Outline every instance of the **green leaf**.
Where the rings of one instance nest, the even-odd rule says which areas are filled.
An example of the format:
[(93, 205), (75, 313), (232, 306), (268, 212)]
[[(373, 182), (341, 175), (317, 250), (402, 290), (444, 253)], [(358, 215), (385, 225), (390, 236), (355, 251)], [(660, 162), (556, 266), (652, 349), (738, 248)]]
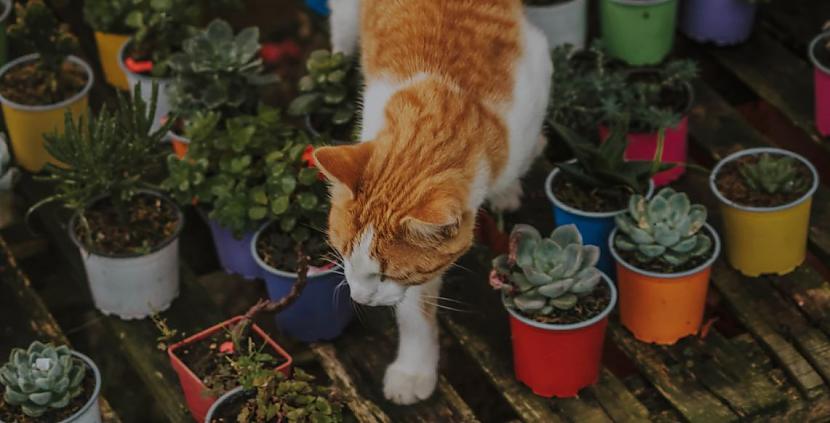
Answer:
[(264, 219), (268, 213), (268, 209), (265, 207), (254, 207), (249, 209), (248, 214), (249, 218), (254, 221), (258, 221)]
[(290, 204), (290, 200), (287, 195), (283, 195), (278, 197), (271, 202), (271, 213), (278, 216), (284, 214), (288, 209)]
[(303, 209), (308, 210), (312, 210), (318, 205), (318, 200), (316, 196), (312, 193), (308, 192), (301, 192), (297, 198), (299, 204)]
[(293, 100), (290, 104), (288, 110), (288, 114), (295, 116), (300, 116), (312, 113), (319, 109), (323, 102), (323, 96), (318, 93), (310, 93), (301, 95)]
[(293, 193), (297, 185), (297, 181), (293, 175), (289, 174), (284, 174), (280, 180), (280, 188), (284, 194), (289, 194)]
[(312, 185), (318, 181), (319, 170), (315, 167), (316, 168), (305, 168), (301, 169), (298, 175), (298, 179), (299, 183), (305, 186), (308, 186)]

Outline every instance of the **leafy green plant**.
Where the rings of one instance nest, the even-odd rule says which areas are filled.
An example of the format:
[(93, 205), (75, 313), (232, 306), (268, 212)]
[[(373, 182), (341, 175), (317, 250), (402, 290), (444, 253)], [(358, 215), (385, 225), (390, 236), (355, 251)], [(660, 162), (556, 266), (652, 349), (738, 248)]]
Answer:
[(124, 34), (128, 33), (129, 29), (126, 24), (126, 16), (134, 9), (136, 1), (132, 0), (85, 0), (83, 7), (83, 14), (86, 21), (94, 30), (102, 32)]
[(169, 61), (172, 54), (180, 50), (183, 41), (195, 34), (195, 26), (199, 20), (201, 10), (198, 3), (192, 0), (138, 0), (134, 2), (135, 7), (128, 14), (125, 19), (126, 25), (134, 31), (132, 43), (127, 53), (135, 61), (152, 61), (152, 76), (163, 77), (169, 75)]
[(271, 220), (277, 221), (281, 230), (295, 242), (304, 242), (312, 236), (312, 229), (324, 228), (327, 215), (326, 186), (318, 177), (318, 170), (310, 165), (308, 157), (312, 141), (305, 132), (297, 130), (284, 121), (279, 110), (261, 105), (257, 115), (242, 115), (221, 122), (217, 113), (197, 114), (191, 121), (185, 135), (192, 140), (187, 155), (181, 160), (171, 155), (168, 160), (169, 176), (162, 184), (183, 204), (190, 204), (195, 198), (210, 210), (209, 217), (235, 233), (239, 237), (258, 228), (263, 222)]
[(493, 270), (491, 274), (491, 284), (505, 293), (505, 302), (507, 307), (514, 307), (526, 315), (535, 318), (554, 315), (559, 311), (573, 308), (581, 298), (590, 295), (601, 280), (601, 272), (595, 267), (600, 255), (599, 247), (590, 245), (584, 246), (580, 234), (575, 225), (566, 225), (558, 227), (548, 238), (543, 238), (533, 226), (519, 224), (515, 226), (510, 235), (509, 253), (493, 259)]
[(749, 188), (757, 192), (763, 192), (768, 194), (787, 193), (797, 193), (806, 191), (809, 186), (810, 182), (797, 171), (797, 160), (791, 157), (782, 155), (776, 157), (766, 153), (761, 155), (755, 163), (744, 162), (740, 164), (738, 168), (741, 175)]
[(211, 22), (209, 26), (183, 42), (182, 51), (172, 54), (169, 64), (173, 72), (174, 79), (169, 92), (173, 108), (181, 118), (192, 116), (199, 112), (215, 111), (226, 117), (242, 114), (255, 114), (259, 100), (259, 91), (263, 85), (277, 81), (276, 75), (263, 75), (264, 66), (258, 55), (260, 48), (258, 27), (247, 28), (234, 35), (233, 30), (227, 22), (218, 19)]
[(4, 401), (11, 406), (19, 406), (26, 416), (39, 417), (48, 411), (62, 409), (69, 405), (70, 401), (83, 393), (82, 382), (86, 373), (86, 364), (78, 358), (74, 357), (66, 346), (55, 347), (50, 344), (45, 344), (35, 341), (25, 350), (18, 348), (12, 350), (8, 361), (0, 369), (0, 383), (5, 386)]
[(329, 132), (333, 127), (346, 125), (352, 122), (356, 113), (358, 90), (362, 83), (353, 59), (345, 56), (341, 53), (332, 53), (327, 50), (317, 50), (312, 52), (306, 64), (309, 74), (301, 78), (299, 82), (299, 89), (301, 93), (289, 106), (288, 113), (294, 116), (310, 115), (319, 118), (323, 127), (320, 132)]
[(632, 252), (639, 263), (647, 263), (658, 260), (675, 267), (683, 265), (693, 258), (706, 255), (712, 250), (713, 242), (709, 237), (700, 232), (706, 222), (707, 212), (705, 207), (698, 204), (692, 205), (686, 193), (677, 193), (672, 188), (666, 187), (661, 190), (650, 200), (646, 200), (642, 195), (631, 196), (627, 212), (616, 216), (615, 221), (619, 232), (614, 241), (614, 246), (621, 251)]
[(278, 372), (272, 372), (271, 377), (259, 384), (249, 387), (255, 390), (255, 397), (244, 406), (237, 418), (238, 423), (250, 422), (261, 423), (270, 422), (281, 416), (288, 422), (334, 423), (343, 421), (342, 410), (342, 401), (334, 390), (314, 383), (316, 378), (299, 368), (295, 368), (291, 379)]

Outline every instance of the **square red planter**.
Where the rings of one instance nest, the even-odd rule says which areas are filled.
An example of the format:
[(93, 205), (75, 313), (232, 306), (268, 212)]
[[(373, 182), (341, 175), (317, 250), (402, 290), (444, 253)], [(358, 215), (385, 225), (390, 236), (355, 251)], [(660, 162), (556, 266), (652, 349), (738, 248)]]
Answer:
[[(204, 421), (207, 411), (218, 397), (204, 395), (207, 389), (199, 377), (188, 368), (176, 354), (176, 350), (203, 339), (240, 321), (244, 316), (238, 316), (207, 329), (173, 345), (168, 348), (168, 354), (171, 364), (178, 376), (186, 401), (194, 419), (199, 422)], [(275, 369), (289, 377), (293, 361), (291, 356), (257, 325), (253, 324), (250, 328), (267, 343), (277, 355), (286, 361)]]

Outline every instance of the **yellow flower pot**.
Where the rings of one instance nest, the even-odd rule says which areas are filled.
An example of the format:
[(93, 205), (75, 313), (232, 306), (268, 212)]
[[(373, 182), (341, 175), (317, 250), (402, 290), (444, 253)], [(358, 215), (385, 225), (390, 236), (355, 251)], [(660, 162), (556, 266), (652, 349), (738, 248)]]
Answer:
[[(44, 134), (56, 132), (63, 133), (66, 112), (71, 111), (75, 120), (87, 112), (88, 102), (88, 94), (94, 82), (94, 75), (90, 66), (80, 58), (71, 55), (68, 60), (80, 66), (86, 71), (88, 80), (83, 89), (71, 98), (55, 104), (39, 106), (22, 105), (14, 102), (0, 95), (3, 114), (15, 159), (25, 169), (34, 172), (40, 171), (47, 162), (57, 163), (48, 153), (44, 146)], [(30, 54), (13, 60), (0, 69), (0, 78), (13, 68), (22, 64), (31, 62), (37, 59), (38, 54)]]
[[(773, 148), (755, 148), (738, 152), (721, 160), (710, 175), (710, 188), (720, 201), (720, 208), (724, 226), (726, 253), (729, 263), (746, 276), (755, 277), (765, 274), (787, 274), (804, 262), (806, 255), (810, 213), (813, 195), (819, 186), (819, 176), (814, 166), (807, 159), (789, 151)], [(813, 174), (813, 183), (810, 190), (799, 199), (789, 204), (776, 207), (749, 207), (734, 203), (717, 190), (716, 181), (718, 173), (725, 164), (741, 157), (755, 155), (764, 153), (789, 156), (804, 163)]]
[(127, 91), (131, 90), (126, 77), (119, 64), (119, 55), (121, 48), (129, 39), (129, 35), (124, 35), (100, 32), (95, 32), (95, 36), (99, 57), (105, 78), (109, 84), (118, 89)]

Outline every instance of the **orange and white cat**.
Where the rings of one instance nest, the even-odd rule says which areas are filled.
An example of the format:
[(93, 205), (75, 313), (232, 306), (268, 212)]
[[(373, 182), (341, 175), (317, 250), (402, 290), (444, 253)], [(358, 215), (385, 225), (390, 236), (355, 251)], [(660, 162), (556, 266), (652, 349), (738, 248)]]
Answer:
[(366, 81), (361, 144), (321, 148), (315, 152), (316, 162), (331, 183), (330, 241), (341, 256), (352, 299), (364, 305), (395, 306), (399, 331), (398, 356), (385, 371), (384, 396), (396, 403), (409, 404), (428, 398), (436, 388), (439, 351), (436, 309), (443, 273), (471, 247), (477, 209), (487, 200), (494, 209), (516, 209), (522, 193), (520, 179), (544, 146), (541, 130), (548, 100), (552, 70), (546, 37), (525, 19), (521, 0), (330, 0), (333, 50), (353, 54), (360, 40), (362, 67)]

